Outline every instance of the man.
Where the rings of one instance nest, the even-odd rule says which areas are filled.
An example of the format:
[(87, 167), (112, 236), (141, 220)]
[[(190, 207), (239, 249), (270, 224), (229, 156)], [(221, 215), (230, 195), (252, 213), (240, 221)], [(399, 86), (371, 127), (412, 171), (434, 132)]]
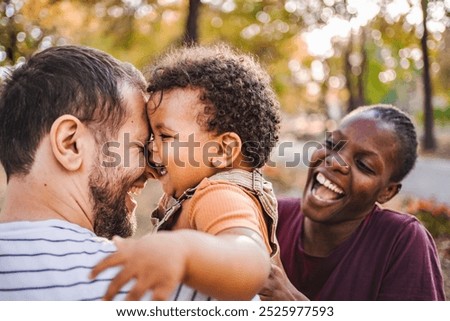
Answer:
[[(149, 137), (149, 127), (145, 107), (145, 83), (141, 73), (128, 64), (123, 63), (98, 50), (73, 46), (62, 46), (48, 49), (35, 55), (27, 62), (16, 69), (4, 83), (0, 97), (0, 159), (7, 176), (6, 197), (0, 215), (0, 300), (94, 300), (102, 298), (112, 278), (116, 276), (118, 269), (109, 269), (93, 280), (89, 278), (92, 267), (116, 249), (114, 244), (106, 239), (116, 235), (128, 238), (135, 229), (135, 203), (132, 194), (140, 191), (146, 184), (144, 147)], [(171, 299), (205, 299), (187, 287), (181, 286)], [(115, 299), (123, 299), (128, 292), (125, 286)]]

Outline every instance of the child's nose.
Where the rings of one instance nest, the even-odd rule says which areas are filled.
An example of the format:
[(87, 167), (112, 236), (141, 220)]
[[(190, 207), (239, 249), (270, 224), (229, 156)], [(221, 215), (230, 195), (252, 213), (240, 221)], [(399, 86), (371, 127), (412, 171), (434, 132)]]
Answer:
[(154, 152), (158, 150), (156, 144), (154, 140), (152, 140), (148, 142), (148, 150), (151, 152), (149, 153)]
[(158, 163), (158, 160), (155, 160), (155, 155), (157, 155), (159, 151), (155, 142), (153, 140), (148, 143), (148, 157), (150, 162), (154, 162)]

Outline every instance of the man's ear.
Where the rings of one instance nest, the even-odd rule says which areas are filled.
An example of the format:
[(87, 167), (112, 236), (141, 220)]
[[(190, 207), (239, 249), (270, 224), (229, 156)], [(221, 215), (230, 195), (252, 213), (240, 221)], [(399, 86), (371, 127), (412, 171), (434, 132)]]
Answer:
[(50, 132), (50, 138), (52, 151), (55, 157), (63, 167), (70, 171), (75, 171), (79, 169), (83, 162), (83, 148), (80, 149), (82, 142), (87, 131), (85, 126), (77, 117), (70, 115), (62, 115), (53, 122)]
[(233, 132), (227, 132), (222, 134), (221, 134), (215, 138), (215, 142), (217, 142), (217, 150), (212, 157), (209, 157), (209, 160), (213, 167), (222, 169), (223, 168), (231, 168), (236, 159), (240, 156), (242, 147), (242, 143), (239, 135)]
[(390, 200), (396, 195), (398, 194), (398, 193), (401, 189), (401, 183), (398, 183), (392, 182), (380, 193), (377, 199), (377, 202), (381, 204), (385, 203)]

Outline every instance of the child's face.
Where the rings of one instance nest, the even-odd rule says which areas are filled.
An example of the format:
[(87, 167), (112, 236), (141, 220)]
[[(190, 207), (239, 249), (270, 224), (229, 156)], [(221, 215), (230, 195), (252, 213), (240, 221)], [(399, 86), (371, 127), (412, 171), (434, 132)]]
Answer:
[(195, 186), (204, 178), (213, 175), (216, 171), (214, 167), (210, 165), (208, 158), (214, 150), (214, 135), (203, 129), (199, 124), (199, 115), (203, 114), (204, 106), (199, 99), (200, 94), (199, 90), (175, 88), (164, 92), (162, 101), (160, 93), (153, 94), (147, 106), (154, 140), (151, 149), (151, 158), (153, 162), (164, 167), (158, 168), (158, 177), (165, 193), (177, 198), (187, 189)]
[(360, 218), (368, 214), (376, 202), (382, 202), (386, 192), (397, 186), (390, 178), (395, 168), (398, 148), (398, 140), (392, 127), (384, 122), (373, 118), (372, 112), (367, 112), (347, 118), (340, 126), (326, 141), (324, 148), (316, 150), (312, 156), (312, 166), (309, 170), (307, 181), (303, 195), (303, 203), (302, 207), (305, 215), (314, 221), (327, 222), (342, 222)]

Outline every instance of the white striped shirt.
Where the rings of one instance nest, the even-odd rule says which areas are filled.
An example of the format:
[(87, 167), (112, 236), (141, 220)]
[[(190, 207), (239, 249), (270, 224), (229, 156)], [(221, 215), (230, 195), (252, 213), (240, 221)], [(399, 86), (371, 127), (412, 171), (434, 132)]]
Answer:
[[(69, 301), (90, 300), (100, 300), (104, 295), (111, 280), (118, 272), (120, 268), (111, 268), (103, 272), (95, 280), (90, 280), (88, 276), (92, 268), (101, 260), (116, 250), (115, 245), (107, 239), (97, 237), (93, 232), (74, 224), (61, 220), (32, 221), (24, 221), (4, 223), (0, 224), (0, 300), (65, 300)], [(208, 300), (209, 298), (186, 286), (180, 285), (172, 295), (171, 300)], [(128, 283), (114, 299), (123, 301), (132, 283)]]

